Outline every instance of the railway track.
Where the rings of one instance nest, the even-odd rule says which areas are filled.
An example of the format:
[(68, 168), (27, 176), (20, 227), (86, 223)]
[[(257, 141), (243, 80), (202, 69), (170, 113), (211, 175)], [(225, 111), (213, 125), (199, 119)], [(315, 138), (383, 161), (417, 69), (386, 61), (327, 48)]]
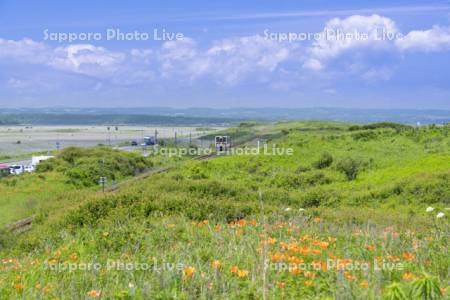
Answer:
[[(143, 173), (128, 180), (123, 181), (119, 183), (114, 187), (111, 187), (106, 190), (106, 192), (114, 192), (131, 181), (142, 180), (147, 178), (153, 175), (158, 174), (164, 173), (170, 170), (172, 167), (165, 167), (163, 168), (153, 169)], [(17, 221), (4, 227), (9, 232), (21, 233), (31, 229), (33, 220), (34, 220), (34, 216)], [(192, 160), (208, 160), (216, 157), (217, 155), (215, 153), (200, 156), (192, 158)]]
[[(162, 167), (164, 168), (153, 169), (143, 173), (139, 175), (119, 183), (113, 187), (108, 188), (105, 192), (114, 192), (121, 187), (132, 181), (141, 180), (145, 179), (155, 174), (159, 174), (164, 173), (168, 171), (174, 167)], [(19, 233), (31, 229), (33, 220), (34, 220), (34, 216), (27, 218), (23, 219), (11, 224), (7, 225), (5, 228), (7, 231)], [(190, 160), (197, 161), (203, 161), (213, 159), (219, 156), (221, 156), (214, 153), (204, 155), (195, 157)], [(252, 141), (245, 141), (233, 146), (238, 146)]]

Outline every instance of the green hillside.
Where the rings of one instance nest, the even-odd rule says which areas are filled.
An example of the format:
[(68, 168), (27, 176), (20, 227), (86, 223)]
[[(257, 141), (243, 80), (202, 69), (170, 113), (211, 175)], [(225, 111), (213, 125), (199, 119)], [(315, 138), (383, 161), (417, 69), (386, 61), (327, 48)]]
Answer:
[[(450, 297), (448, 288), (450, 261), (449, 249), (450, 165), (450, 129), (449, 125), (417, 128), (389, 123), (361, 126), (328, 122), (288, 122), (272, 124), (243, 123), (237, 128), (227, 130), (239, 151), (204, 160), (153, 157), (145, 158), (133, 153), (124, 153), (103, 148), (93, 150), (69, 149), (47, 162), (34, 174), (0, 180), (0, 193), (10, 196), (0, 198), (1, 215), (8, 223), (35, 214), (31, 229), (20, 233), (3, 230), (0, 237), (0, 294), (7, 299), (79, 299), (92, 298), (115, 299), (295, 299), (437, 299)], [(117, 189), (99, 193), (96, 179), (103, 174), (118, 181)], [(166, 172), (151, 172), (164, 167), (170, 167)]]

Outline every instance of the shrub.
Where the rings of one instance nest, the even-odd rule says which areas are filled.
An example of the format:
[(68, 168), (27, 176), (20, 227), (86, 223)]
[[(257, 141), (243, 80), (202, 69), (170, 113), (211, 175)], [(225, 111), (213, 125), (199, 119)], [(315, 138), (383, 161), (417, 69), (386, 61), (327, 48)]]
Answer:
[(360, 164), (359, 162), (352, 158), (345, 158), (340, 161), (339, 161), (337, 165), (337, 169), (345, 174), (348, 180), (352, 180), (356, 179), (358, 172), (359, 172)]
[(297, 167), (296, 172), (297, 173), (302, 173), (307, 172), (311, 170), (309, 167), (306, 167), (301, 165)]
[(329, 167), (333, 162), (333, 158), (331, 154), (325, 151), (317, 161), (313, 163), (313, 167), (319, 169), (321, 169)]
[(45, 161), (38, 165), (37, 172), (42, 173), (53, 171), (64, 174), (68, 177), (68, 183), (78, 186), (83, 186), (87, 187), (96, 185), (100, 177), (104, 176), (111, 180), (115, 180), (129, 176), (133, 176), (153, 166), (152, 161), (136, 153), (126, 152), (111, 149), (107, 147), (83, 148), (70, 147), (65, 149), (55, 158)]

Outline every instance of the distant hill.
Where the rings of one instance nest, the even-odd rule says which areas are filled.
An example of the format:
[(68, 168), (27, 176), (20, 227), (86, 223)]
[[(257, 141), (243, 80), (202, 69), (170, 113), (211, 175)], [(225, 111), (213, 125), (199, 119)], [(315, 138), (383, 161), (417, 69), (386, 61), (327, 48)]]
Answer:
[(450, 110), (382, 109), (331, 108), (226, 108), (222, 109), (216, 108), (179, 108), (157, 107), (137, 107), (135, 108), (33, 108), (3, 109), (0, 113), (0, 124), (12, 124), (17, 123), (59, 125), (70, 124), (137, 124), (178, 124), (182, 125), (193, 124), (220, 124), (245, 120), (269, 121), (312, 120), (322, 120), (360, 123), (379, 122), (394, 122), (406, 124), (441, 124), (450, 122)]
[(217, 118), (205, 117), (174, 116), (152, 115), (128, 114), (116, 114), (62, 113), (30, 113), (32, 112), (20, 113), (17, 112), (9, 114), (0, 114), (0, 125), (84, 125), (153, 125), (200, 126), (207, 125), (212, 126), (216, 125), (218, 126), (229, 125), (239, 120), (221, 117)]

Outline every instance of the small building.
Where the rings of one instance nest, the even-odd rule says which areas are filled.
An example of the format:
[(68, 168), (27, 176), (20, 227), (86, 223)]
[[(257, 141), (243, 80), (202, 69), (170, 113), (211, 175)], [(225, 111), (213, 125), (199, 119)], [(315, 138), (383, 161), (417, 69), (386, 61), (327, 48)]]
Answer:
[(34, 169), (40, 162), (50, 159), (55, 157), (53, 156), (32, 156), (32, 160), (31, 165)]
[(215, 139), (215, 147), (217, 152), (224, 152), (228, 151), (231, 147), (231, 140), (230, 136), (216, 136)]

